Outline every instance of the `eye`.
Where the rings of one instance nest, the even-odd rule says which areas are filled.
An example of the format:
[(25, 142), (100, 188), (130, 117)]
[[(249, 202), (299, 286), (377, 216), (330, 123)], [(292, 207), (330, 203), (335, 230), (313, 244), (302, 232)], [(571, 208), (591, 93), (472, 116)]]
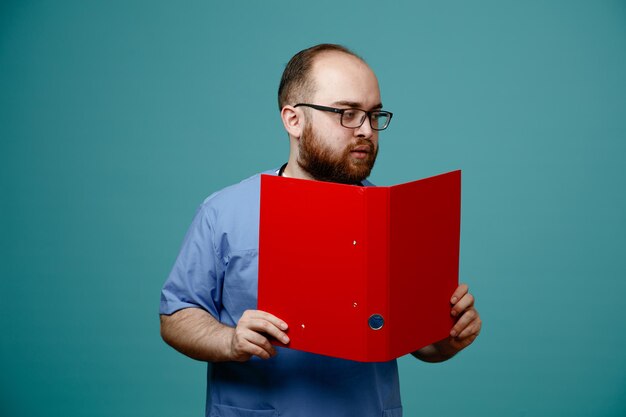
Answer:
[(356, 119), (358, 112), (357, 110), (347, 109), (349, 110), (345, 110), (343, 114), (343, 117), (345, 121), (350, 121)]

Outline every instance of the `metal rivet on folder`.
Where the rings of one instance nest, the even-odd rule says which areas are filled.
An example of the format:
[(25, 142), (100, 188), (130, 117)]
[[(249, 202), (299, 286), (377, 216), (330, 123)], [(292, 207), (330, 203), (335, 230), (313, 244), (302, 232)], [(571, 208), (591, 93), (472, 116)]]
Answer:
[(356, 247), (357, 242), (355, 239), (353, 242), (353, 246), (354, 244)]
[(378, 330), (382, 328), (384, 324), (384, 319), (381, 315), (377, 314), (373, 314), (369, 319), (368, 322), (369, 325), (372, 330)]
[(301, 326), (304, 330), (305, 327), (305, 324), (301, 324)]
[(353, 304), (353, 308), (354, 306), (356, 308), (358, 304), (356, 303), (358, 302), (354, 302)]

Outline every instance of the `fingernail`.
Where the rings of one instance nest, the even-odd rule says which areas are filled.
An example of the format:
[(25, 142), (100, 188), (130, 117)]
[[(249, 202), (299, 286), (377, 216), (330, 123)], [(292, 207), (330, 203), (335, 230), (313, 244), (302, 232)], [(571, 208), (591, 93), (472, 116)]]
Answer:
[(456, 310), (452, 310), (451, 313), (452, 316), (456, 316), (458, 314)]
[(452, 329), (454, 330), (451, 330), (450, 334), (452, 337), (456, 337), (457, 335), (457, 334), (456, 330)]
[(452, 302), (453, 304), (457, 302), (458, 300), (458, 298), (457, 297), (453, 297), (451, 300), (451, 304)]
[(285, 337), (282, 338), (282, 340), (284, 344), (288, 344), (289, 342), (289, 338), (285, 336)]
[(281, 322), (281, 326), (280, 324), (282, 330), (286, 330), (288, 328), (287, 324), (283, 322), (282, 324)]

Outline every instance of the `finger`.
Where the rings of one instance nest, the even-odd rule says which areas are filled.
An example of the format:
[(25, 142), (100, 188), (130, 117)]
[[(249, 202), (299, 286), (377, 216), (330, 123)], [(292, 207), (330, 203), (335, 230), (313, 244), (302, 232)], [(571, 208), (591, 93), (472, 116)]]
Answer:
[(467, 292), (453, 307), (451, 311), (452, 316), (457, 316), (462, 315), (463, 311), (467, 310), (473, 306), (475, 301), (473, 295)]
[(477, 312), (473, 309), (465, 311), (450, 331), (450, 335), (453, 337), (457, 337), (460, 333), (464, 331), (467, 326), (477, 317)]
[(467, 284), (462, 284), (457, 287), (452, 296), (450, 300), (451, 304), (456, 304), (458, 300), (459, 300), (468, 292), (469, 288)]
[(276, 351), (274, 347), (267, 338), (251, 330), (246, 330), (241, 332), (239, 340), (239, 348), (243, 352), (256, 355), (265, 359), (276, 355)]
[(288, 328), (287, 323), (275, 316), (270, 313), (260, 310), (247, 310), (242, 317), (246, 316), (246, 318), (253, 319), (262, 319), (267, 321), (271, 323), (278, 328), (282, 330), (287, 330)]
[(476, 333), (465, 338), (457, 338), (453, 339), (457, 345), (459, 349), (463, 349), (473, 343), (478, 336), (477, 337)]
[(244, 323), (248, 329), (273, 337), (277, 340), (285, 344), (289, 344), (289, 337), (272, 323), (264, 319), (256, 318)]
[(248, 342), (260, 347), (270, 353), (275, 350), (268, 338), (261, 334), (251, 330), (247, 330), (242, 334), (242, 338)]
[(279, 329), (281, 328), (286, 330), (288, 327), (286, 323), (272, 314), (259, 310), (246, 310), (243, 314), (238, 324), (239, 327), (249, 329), (273, 337), (277, 340), (287, 345), (290, 341), (289, 337)]
[(248, 342), (243, 346), (242, 353), (249, 356), (257, 356), (263, 359), (269, 359), (277, 353), (273, 349), (269, 351), (259, 346)]
[(465, 339), (469, 339), (474, 340), (471, 338), (476, 338), (478, 334), (480, 331), (480, 325), (479, 320), (473, 320), (456, 338), (461, 340)]

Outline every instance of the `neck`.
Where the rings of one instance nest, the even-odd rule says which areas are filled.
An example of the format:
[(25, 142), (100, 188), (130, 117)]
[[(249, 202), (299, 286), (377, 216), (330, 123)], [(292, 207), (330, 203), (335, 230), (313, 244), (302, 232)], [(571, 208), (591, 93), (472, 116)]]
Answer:
[(315, 179), (309, 173), (302, 169), (294, 158), (290, 157), (288, 161), (287, 165), (283, 173), (283, 177), (294, 178), (314, 180)]

